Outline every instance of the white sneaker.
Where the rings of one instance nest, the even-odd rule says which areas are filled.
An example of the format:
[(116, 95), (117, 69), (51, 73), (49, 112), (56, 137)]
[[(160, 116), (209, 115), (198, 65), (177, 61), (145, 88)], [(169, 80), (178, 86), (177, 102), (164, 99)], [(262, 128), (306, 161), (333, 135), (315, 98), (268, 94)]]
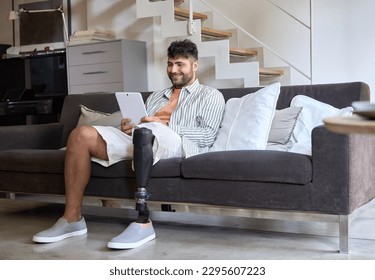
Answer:
[(87, 227), (83, 216), (80, 221), (70, 223), (64, 218), (60, 218), (53, 226), (46, 230), (40, 232), (34, 235), (32, 239), (34, 242), (41, 243), (50, 243), (60, 241), (69, 237), (75, 236), (82, 235), (87, 233)]
[(155, 239), (155, 232), (151, 221), (147, 223), (138, 223), (134, 222), (129, 225), (121, 234), (113, 238), (108, 242), (107, 247), (113, 249), (130, 249), (138, 247), (142, 245), (151, 240)]

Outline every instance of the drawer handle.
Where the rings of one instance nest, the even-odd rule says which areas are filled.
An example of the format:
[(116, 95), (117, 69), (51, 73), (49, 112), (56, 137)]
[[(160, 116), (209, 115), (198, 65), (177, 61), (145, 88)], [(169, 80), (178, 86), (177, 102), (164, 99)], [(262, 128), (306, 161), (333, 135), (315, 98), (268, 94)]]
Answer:
[(103, 74), (108, 72), (106, 71), (95, 71), (91, 72), (85, 72), (82, 74), (86, 75), (99, 74)]
[(106, 51), (99, 50), (97, 51), (83, 52), (81, 53), (84, 55), (97, 54), (101, 53), (105, 53)]

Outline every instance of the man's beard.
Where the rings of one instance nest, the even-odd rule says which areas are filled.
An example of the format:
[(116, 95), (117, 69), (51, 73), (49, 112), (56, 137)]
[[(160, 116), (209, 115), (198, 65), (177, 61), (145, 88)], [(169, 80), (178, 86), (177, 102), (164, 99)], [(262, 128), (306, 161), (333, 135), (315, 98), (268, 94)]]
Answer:
[(173, 86), (178, 87), (182, 87), (186, 85), (193, 79), (193, 75), (187, 74), (181, 74), (183, 75), (177, 74), (179, 75), (173, 74), (168, 74), (169, 77), (173, 85)]

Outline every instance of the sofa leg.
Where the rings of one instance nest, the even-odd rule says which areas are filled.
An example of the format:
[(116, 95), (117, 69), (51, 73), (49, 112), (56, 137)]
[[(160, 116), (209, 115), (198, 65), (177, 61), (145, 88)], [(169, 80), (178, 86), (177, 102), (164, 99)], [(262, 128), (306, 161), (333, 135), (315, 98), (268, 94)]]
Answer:
[(176, 210), (172, 208), (172, 205), (170, 204), (161, 204), (161, 211), (166, 212), (176, 212)]
[(120, 208), (122, 207), (120, 201), (115, 199), (101, 199), (101, 202), (103, 207), (114, 208)]
[(11, 199), (13, 199), (13, 201), (16, 197), (15, 193), (11, 192), (7, 193), (6, 194), (6, 198)]
[(339, 215), (339, 253), (346, 254), (350, 253), (349, 252), (349, 216), (347, 215)]

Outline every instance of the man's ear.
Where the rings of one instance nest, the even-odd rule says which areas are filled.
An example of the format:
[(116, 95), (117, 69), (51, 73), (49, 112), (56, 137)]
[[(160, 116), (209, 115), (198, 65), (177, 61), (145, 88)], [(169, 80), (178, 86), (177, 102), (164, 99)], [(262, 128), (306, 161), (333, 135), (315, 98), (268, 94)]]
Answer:
[(198, 61), (194, 61), (196, 62), (193, 62), (193, 71), (196, 72), (198, 70), (199, 66), (199, 62)]

